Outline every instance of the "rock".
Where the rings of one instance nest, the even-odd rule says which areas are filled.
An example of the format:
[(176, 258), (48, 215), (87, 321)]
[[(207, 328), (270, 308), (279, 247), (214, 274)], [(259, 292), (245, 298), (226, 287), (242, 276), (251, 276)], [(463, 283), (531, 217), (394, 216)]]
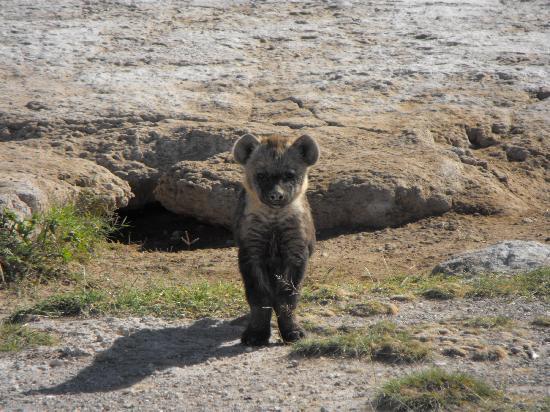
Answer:
[(75, 201), (81, 193), (88, 193), (98, 197), (105, 206), (112, 208), (124, 207), (131, 197), (130, 189), (127, 183), (112, 174), (104, 168), (88, 160), (71, 158), (65, 158), (51, 151), (22, 146), (16, 143), (4, 143), (0, 152), (0, 208), (7, 207), (22, 216), (28, 216), (33, 213), (47, 210), (52, 205)]
[(536, 98), (540, 100), (544, 100), (550, 97), (550, 88), (546, 87), (540, 87), (536, 92)]
[(92, 355), (88, 352), (84, 350), (77, 347), (64, 347), (59, 351), (61, 356), (64, 357), (73, 357), (71, 358), (88, 357)]
[(508, 131), (508, 125), (502, 122), (497, 122), (492, 124), (491, 129), (492, 133), (494, 133), (500, 135), (505, 135)]
[[(480, 174), (478, 170), (464, 167), (458, 159), (448, 157), (419, 133), (408, 133), (406, 138), (416, 139), (417, 143), (411, 145), (399, 143), (404, 136), (370, 141), (371, 150), (362, 150), (360, 142), (355, 143), (357, 150), (350, 150), (338, 144), (337, 136), (324, 135), (318, 137), (326, 157), (322, 156), (319, 166), (311, 170), (308, 195), (315, 221), (318, 229), (369, 227), (380, 228), (396, 225), (429, 216), (442, 214), (455, 208), (460, 211), (479, 210), (490, 213), (506, 210), (521, 210), (525, 207), (520, 200), (509, 195), (489, 176)], [(162, 175), (154, 192), (155, 199), (172, 212), (195, 217), (210, 223), (230, 226), (240, 190), (241, 167), (233, 162), (229, 153), (225, 152), (206, 160), (184, 161), (176, 164)], [(405, 157), (410, 160), (399, 170), (394, 167)], [(393, 145), (391, 153), (385, 150), (387, 144)], [(357, 140), (362, 138), (358, 133)]]
[(483, 148), (491, 146), (498, 144), (498, 140), (493, 136), (492, 136), (491, 132), (482, 127), (477, 126), (473, 127), (466, 126), (465, 129), (468, 139), (473, 146), (479, 148)]
[(53, 368), (54, 367), (58, 367), (63, 365), (63, 361), (59, 359), (54, 359), (49, 362), (49, 366)]
[(531, 271), (543, 267), (550, 266), (550, 246), (534, 241), (508, 240), (493, 245), (483, 249), (464, 253), (456, 256), (445, 262), (440, 263), (433, 269), (432, 274), (440, 273), (449, 275), (466, 274), (474, 275), (492, 273), (513, 274)]
[(506, 148), (506, 155), (508, 160), (511, 161), (517, 161), (519, 162), (524, 161), (528, 158), (529, 154), (528, 150), (522, 147), (518, 146), (510, 146)]
[(24, 106), (31, 110), (36, 110), (34, 111), (40, 110), (47, 109), (47, 106), (43, 103), (35, 101), (30, 101)]

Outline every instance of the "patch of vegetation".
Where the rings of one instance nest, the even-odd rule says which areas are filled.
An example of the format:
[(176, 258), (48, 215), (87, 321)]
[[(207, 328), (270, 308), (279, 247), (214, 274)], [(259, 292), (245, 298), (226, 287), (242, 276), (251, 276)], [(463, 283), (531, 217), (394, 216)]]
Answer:
[(301, 301), (308, 303), (316, 303), (322, 305), (326, 305), (343, 300), (346, 296), (348, 294), (341, 289), (335, 286), (331, 285), (321, 285), (319, 286), (306, 286), (302, 289), (301, 296)]
[(499, 275), (486, 275), (467, 279), (468, 290), (465, 295), (467, 297), (479, 297), (488, 298), (504, 296), (522, 296), (532, 298), (538, 298), (546, 300), (550, 299), (550, 267), (539, 269), (531, 272), (509, 276)]
[(336, 357), (367, 358), (373, 360), (395, 363), (403, 362), (407, 363), (425, 360), (429, 355), (431, 350), (429, 346), (418, 341), (407, 331), (390, 322), (379, 322), (365, 329), (347, 330), (330, 336), (309, 338), (296, 342), (291, 352), (296, 355), (310, 357), (327, 356)]
[(11, 324), (0, 324), (0, 352), (11, 352), (20, 351), (24, 349), (39, 346), (48, 346), (55, 343), (55, 338), (48, 333), (34, 330), (26, 326)]
[(532, 325), (542, 327), (550, 327), (550, 316), (542, 316), (535, 318), (531, 323)]
[(507, 352), (502, 347), (496, 346), (491, 346), (491, 347), (480, 349), (478, 349), (473, 353), (472, 358), (475, 361), (491, 361), (493, 362), (502, 360), (507, 358)]
[(402, 378), (390, 380), (383, 386), (375, 400), (375, 407), (380, 410), (399, 412), (420, 411), (433, 411), (448, 410), (452, 408), (458, 408), (455, 410), (479, 410), (482, 406), (500, 400), (504, 395), (484, 382), (466, 374), (458, 373), (450, 373), (437, 368), (424, 371), (416, 372)]
[(365, 317), (377, 315), (395, 315), (398, 313), (398, 309), (396, 305), (390, 303), (386, 303), (374, 300), (370, 300), (370, 301), (363, 303), (348, 306), (346, 309), (346, 312), (352, 315), (356, 316)]
[(109, 312), (139, 315), (152, 315), (162, 317), (178, 317), (183, 316), (197, 318), (208, 316), (221, 317), (230, 317), (243, 312), (247, 308), (241, 285), (227, 282), (210, 283), (203, 282), (189, 286), (163, 287), (141, 290), (131, 289), (123, 291), (115, 297), (108, 307)]
[(20, 310), (11, 315), (9, 321), (19, 323), (31, 315), (39, 315), (51, 317), (84, 316), (99, 314), (134, 315), (142, 316), (149, 315), (168, 318), (173, 317), (189, 317), (196, 318), (208, 316), (227, 317), (233, 316), (245, 310), (246, 306), (241, 286), (232, 283), (222, 282), (212, 284), (204, 282), (188, 286), (155, 287), (142, 290), (134, 288), (121, 289), (108, 294), (101, 291), (91, 290), (84, 290), (70, 293), (55, 295), (28, 308)]
[(449, 300), (454, 298), (457, 296), (457, 292), (454, 289), (446, 287), (436, 287), (430, 288), (425, 290), (420, 293), (423, 298), (434, 300)]
[(52, 318), (66, 317), (97, 314), (103, 312), (103, 306), (108, 299), (108, 295), (102, 292), (91, 290), (84, 290), (82, 291), (55, 295), (37, 303), (29, 308), (19, 310), (13, 313), (7, 320), (11, 323), (17, 323), (25, 321), (31, 315), (46, 316)]
[(474, 328), (491, 329), (503, 329), (514, 325), (514, 321), (508, 317), (502, 316), (487, 316), (485, 317), (479, 317), (471, 318), (467, 319), (463, 322), (465, 326)]
[(72, 204), (61, 207), (53, 207), (48, 213), (36, 214), (29, 218), (21, 218), (11, 211), (5, 209), (0, 212), (0, 283), (7, 284), (26, 279), (41, 281), (68, 274), (67, 266), (71, 261), (84, 262), (89, 259), (97, 248), (105, 243), (109, 235), (120, 228), (123, 224), (118, 221), (112, 212), (103, 208), (91, 197), (82, 196), (76, 204)]
[(546, 300), (550, 300), (550, 268), (543, 268), (531, 272), (507, 276), (490, 274), (479, 276), (471, 277), (436, 275), (402, 275), (394, 276), (373, 282), (371, 286), (367, 285), (366, 290), (373, 293), (388, 295), (410, 293), (430, 299), (475, 298), (487, 298), (517, 296)]
[(300, 324), (306, 332), (312, 333), (318, 335), (326, 335), (335, 333), (335, 328), (331, 327), (321, 324), (316, 321), (309, 319), (301, 319)]

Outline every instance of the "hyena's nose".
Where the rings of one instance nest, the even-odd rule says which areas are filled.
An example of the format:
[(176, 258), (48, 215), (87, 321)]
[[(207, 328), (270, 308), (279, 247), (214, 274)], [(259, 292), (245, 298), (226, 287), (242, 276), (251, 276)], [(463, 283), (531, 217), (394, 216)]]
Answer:
[(278, 190), (274, 190), (270, 192), (268, 196), (270, 201), (275, 202), (279, 202), (283, 200), (284, 194), (282, 191)]

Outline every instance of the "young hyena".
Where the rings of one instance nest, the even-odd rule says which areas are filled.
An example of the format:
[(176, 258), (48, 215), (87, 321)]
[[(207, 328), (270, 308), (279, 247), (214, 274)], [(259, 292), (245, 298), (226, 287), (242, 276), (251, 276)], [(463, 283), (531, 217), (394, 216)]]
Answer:
[(308, 259), (314, 251), (315, 231), (309, 205), (306, 197), (308, 168), (316, 163), (319, 157), (319, 147), (312, 137), (305, 135), (294, 141), (284, 138), (269, 138), (259, 139), (249, 133), (237, 140), (233, 150), (234, 159), (244, 167), (244, 179), (234, 223), (234, 232), (238, 247), (239, 266), (244, 283), (247, 300), (250, 306), (250, 321), (240, 340), (246, 345), (264, 345), (268, 343), (271, 332), (270, 325), (272, 310), (276, 313), (280, 333), (284, 342), (294, 342), (304, 336), (304, 330), (296, 323), (294, 312), (298, 301), (300, 286), (305, 273)]

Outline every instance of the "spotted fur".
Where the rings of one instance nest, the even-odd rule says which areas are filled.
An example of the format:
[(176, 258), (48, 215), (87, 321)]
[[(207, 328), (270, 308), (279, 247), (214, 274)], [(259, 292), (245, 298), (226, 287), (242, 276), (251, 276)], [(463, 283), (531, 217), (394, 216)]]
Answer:
[(244, 135), (236, 143), (233, 152), (235, 160), (244, 166), (243, 186), (234, 222), (234, 231), (239, 251), (239, 265), (251, 313), (250, 322), (242, 337), (242, 343), (250, 345), (265, 345), (269, 339), (271, 314), (275, 311), (281, 336), (285, 342), (296, 341), (305, 335), (295, 320), (294, 310), (297, 306), (300, 288), (315, 242), (315, 231), (309, 205), (306, 197), (308, 168), (317, 162), (320, 150), (314, 140), (306, 135), (294, 141), (284, 138), (259, 139), (251, 135)]

